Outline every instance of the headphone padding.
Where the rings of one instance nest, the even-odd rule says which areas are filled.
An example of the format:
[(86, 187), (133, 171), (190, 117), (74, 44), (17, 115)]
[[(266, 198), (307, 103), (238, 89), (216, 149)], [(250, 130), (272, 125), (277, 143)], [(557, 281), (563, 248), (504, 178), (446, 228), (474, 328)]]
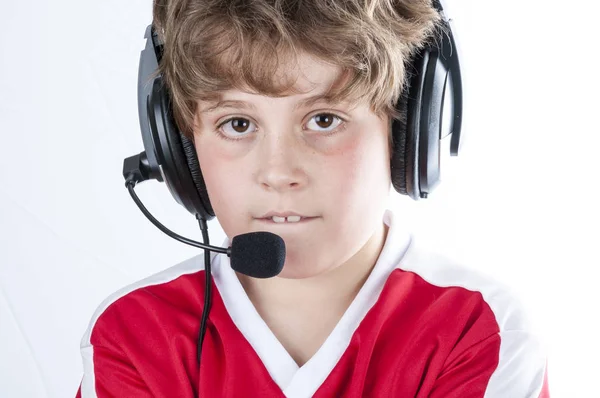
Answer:
[[(398, 103), (398, 108), (405, 116), (401, 121), (394, 122), (393, 129), (394, 139), (398, 141), (394, 146), (394, 153), (392, 159), (392, 182), (399, 193), (407, 195), (417, 201), (420, 197), (419, 151), (424, 78), (429, 58), (429, 50), (424, 50), (417, 54), (412, 61), (411, 68), (407, 69), (408, 76), (404, 90)], [(427, 152), (423, 155), (427, 157)]]
[(407, 89), (404, 89), (396, 105), (396, 109), (401, 115), (401, 119), (394, 119), (392, 126), (392, 156), (390, 160), (392, 185), (399, 194), (408, 195), (406, 178), (407, 174), (407, 144), (406, 142), (407, 136), (406, 132), (407, 128), (406, 118), (407, 119), (408, 106)]
[(198, 193), (207, 216), (211, 218), (215, 216), (208, 194), (203, 176), (200, 167), (194, 143), (186, 135), (181, 134), (181, 142), (191, 176)]

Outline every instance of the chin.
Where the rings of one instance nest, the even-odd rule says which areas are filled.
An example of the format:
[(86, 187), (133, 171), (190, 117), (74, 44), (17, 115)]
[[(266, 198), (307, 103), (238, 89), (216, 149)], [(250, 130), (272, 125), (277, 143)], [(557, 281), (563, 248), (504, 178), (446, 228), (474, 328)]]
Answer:
[(307, 267), (301, 264), (294, 264), (292, 261), (291, 263), (285, 262), (283, 268), (278, 277), (286, 279), (305, 279), (315, 277), (319, 275), (324, 274), (331, 269), (319, 269), (311, 267)]
[(303, 271), (303, 270), (294, 269), (290, 268), (292, 267), (284, 266), (283, 270), (277, 276), (278, 278), (289, 279), (305, 279), (310, 277), (313, 276), (310, 272)]

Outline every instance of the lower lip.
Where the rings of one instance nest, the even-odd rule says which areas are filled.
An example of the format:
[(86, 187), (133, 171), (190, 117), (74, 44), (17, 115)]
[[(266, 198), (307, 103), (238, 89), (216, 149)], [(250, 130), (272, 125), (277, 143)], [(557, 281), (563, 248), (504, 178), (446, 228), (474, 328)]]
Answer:
[(272, 225), (285, 225), (283, 226), (292, 225), (297, 225), (306, 224), (316, 219), (318, 217), (309, 217), (305, 218), (302, 218), (300, 221), (296, 222), (287, 222), (287, 221), (279, 223), (272, 220), (272, 218), (268, 218), (256, 219), (259, 221)]

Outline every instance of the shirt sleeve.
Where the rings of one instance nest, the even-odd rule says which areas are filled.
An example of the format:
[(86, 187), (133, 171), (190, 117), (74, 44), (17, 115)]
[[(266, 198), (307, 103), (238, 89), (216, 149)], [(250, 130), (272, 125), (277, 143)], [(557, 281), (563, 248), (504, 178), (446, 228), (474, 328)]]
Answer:
[(503, 397), (522, 398), (550, 398), (547, 374), (547, 360), (540, 341), (529, 331), (512, 330), (498, 333), (483, 340), (469, 347), (456, 355), (450, 355), (444, 369), (436, 381), (429, 398), (499, 398)]

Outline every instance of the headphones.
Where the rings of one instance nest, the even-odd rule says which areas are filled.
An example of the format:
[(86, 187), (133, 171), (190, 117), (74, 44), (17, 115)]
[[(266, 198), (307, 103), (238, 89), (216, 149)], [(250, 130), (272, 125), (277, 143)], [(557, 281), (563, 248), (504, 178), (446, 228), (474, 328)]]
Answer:
[[(406, 117), (404, 121), (392, 120), (392, 150), (390, 162), (392, 184), (397, 192), (416, 200), (427, 197), (440, 181), (440, 159), (443, 149), (450, 147), (450, 155), (457, 156), (460, 148), (462, 113), (462, 83), (457, 50), (449, 22), (439, 1), (433, 0), (433, 5), (442, 15), (444, 29), (435, 32), (440, 35), (416, 54), (407, 66), (407, 83), (395, 106)], [(144, 179), (155, 179), (166, 184), (174, 199), (198, 219), (211, 220), (215, 215), (211, 204), (197, 157), (194, 143), (178, 130), (172, 116), (171, 102), (161, 74), (151, 80), (162, 57), (163, 45), (151, 24), (145, 31), (146, 45), (140, 56), (138, 75), (138, 103), (139, 119), (145, 153), (140, 154), (144, 169)]]

